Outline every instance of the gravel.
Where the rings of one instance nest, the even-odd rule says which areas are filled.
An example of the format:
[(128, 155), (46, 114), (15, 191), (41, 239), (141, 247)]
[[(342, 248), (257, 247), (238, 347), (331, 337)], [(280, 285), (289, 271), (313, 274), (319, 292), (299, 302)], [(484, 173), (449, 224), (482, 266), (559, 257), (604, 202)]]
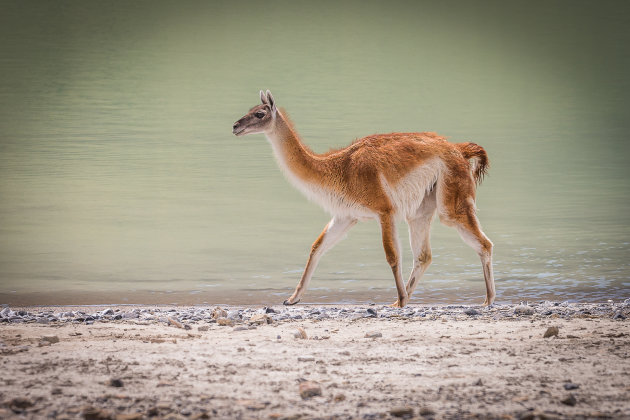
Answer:
[(517, 319), (521, 318), (536, 319), (570, 319), (574, 317), (589, 318), (606, 317), (623, 323), (630, 315), (630, 299), (621, 302), (591, 303), (558, 302), (546, 301), (516, 305), (504, 305), (496, 304), (488, 307), (461, 305), (448, 305), (430, 306), (410, 305), (402, 309), (375, 305), (357, 305), (350, 308), (332, 305), (310, 305), (263, 307), (225, 306), (167, 307), (124, 307), (89, 310), (93, 307), (82, 307), (76, 310), (55, 311), (55, 308), (27, 309), (4, 307), (0, 312), (0, 323), (39, 323), (48, 324), (112, 322), (131, 323), (172, 323), (173, 319), (185, 325), (207, 325), (216, 321), (219, 314), (220, 324), (231, 325), (251, 322), (249, 320), (268, 319), (268, 323), (286, 322), (298, 320), (342, 319), (351, 321), (367, 318), (386, 318), (435, 320), (464, 319)]

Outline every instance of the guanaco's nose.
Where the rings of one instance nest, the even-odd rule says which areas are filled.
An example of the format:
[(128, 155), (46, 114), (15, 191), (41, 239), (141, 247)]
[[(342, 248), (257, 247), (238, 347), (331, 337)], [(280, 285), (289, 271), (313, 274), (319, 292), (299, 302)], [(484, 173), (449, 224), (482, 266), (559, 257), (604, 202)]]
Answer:
[(233, 130), (235, 130), (240, 124), (238, 121), (234, 123), (233, 126)]

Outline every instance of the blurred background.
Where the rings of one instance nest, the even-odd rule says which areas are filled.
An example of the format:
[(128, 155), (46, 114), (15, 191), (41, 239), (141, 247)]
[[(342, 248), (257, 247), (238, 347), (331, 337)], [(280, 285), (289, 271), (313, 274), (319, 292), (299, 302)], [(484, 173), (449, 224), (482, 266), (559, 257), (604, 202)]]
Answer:
[[(498, 303), (545, 299), (591, 301), (628, 298), (630, 289), (629, 134), (630, 8), (626, 2), (556, 1), (482, 1), (470, 2), (282, 1), (142, 2), (2, 1), (0, 17), (0, 304), (127, 303), (281, 303), (298, 282), (312, 243), (330, 217), (284, 180), (264, 136), (233, 137), (231, 124), (259, 102), (258, 89), (271, 89), (279, 106), (286, 108), (306, 143), (317, 152), (344, 145), (361, 136), (394, 131), (435, 131), (457, 142), (473, 140), (489, 152), (491, 172), (478, 190), (478, 214), (485, 231), (495, 244), (495, 271)], [(303, 302), (390, 303), (395, 299), (394, 283), (382, 249), (378, 224), (361, 223), (322, 260)], [(485, 292), (480, 262), (454, 231), (435, 222), (432, 229), (433, 263), (411, 299), (416, 303), (482, 303)], [(412, 269), (405, 224), (399, 226), (406, 274)]]

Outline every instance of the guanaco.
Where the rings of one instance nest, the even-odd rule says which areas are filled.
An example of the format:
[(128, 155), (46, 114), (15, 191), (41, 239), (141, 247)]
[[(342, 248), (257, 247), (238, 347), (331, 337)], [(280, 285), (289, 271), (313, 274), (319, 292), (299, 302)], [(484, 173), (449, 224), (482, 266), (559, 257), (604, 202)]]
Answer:
[[(492, 264), (492, 243), (482, 231), (476, 212), (475, 199), (476, 185), (481, 182), (489, 167), (489, 161), (485, 149), (474, 143), (450, 143), (443, 137), (431, 132), (377, 134), (358, 139), (347, 147), (322, 154), (316, 154), (302, 142), (286, 112), (277, 107), (271, 92), (260, 91), (261, 104), (251, 108), (247, 114), (233, 124), (233, 134), (240, 136), (249, 134), (264, 133), (271, 145), (278, 163), (290, 182), (309, 198), (323, 207), (332, 217), (312, 246), (304, 272), (294, 292), (283, 304), (290, 305), (298, 303), (303, 295), (322, 255), (338, 243), (358, 220), (375, 219), (379, 222), (386, 259), (393, 273), (398, 297), (393, 306), (404, 307), (432, 259), (429, 240), (431, 223), (437, 210), (441, 223), (455, 228), (463, 240), (476, 251), (481, 260), (486, 288), (485, 306), (492, 304), (495, 298), (495, 289)], [(402, 279), (401, 255), (395, 222), (403, 218), (407, 221), (414, 262), (412, 272), (405, 286)]]

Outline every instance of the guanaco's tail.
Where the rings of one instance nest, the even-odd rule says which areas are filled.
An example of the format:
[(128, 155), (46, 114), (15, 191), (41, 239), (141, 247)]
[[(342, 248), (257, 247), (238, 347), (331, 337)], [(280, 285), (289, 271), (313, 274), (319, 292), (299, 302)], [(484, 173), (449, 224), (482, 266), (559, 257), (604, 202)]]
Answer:
[(477, 144), (470, 142), (465, 143), (457, 143), (455, 145), (466, 159), (472, 159), (472, 168), (473, 176), (478, 185), (480, 184), (487, 173), (489, 168), (489, 160), (485, 149)]

